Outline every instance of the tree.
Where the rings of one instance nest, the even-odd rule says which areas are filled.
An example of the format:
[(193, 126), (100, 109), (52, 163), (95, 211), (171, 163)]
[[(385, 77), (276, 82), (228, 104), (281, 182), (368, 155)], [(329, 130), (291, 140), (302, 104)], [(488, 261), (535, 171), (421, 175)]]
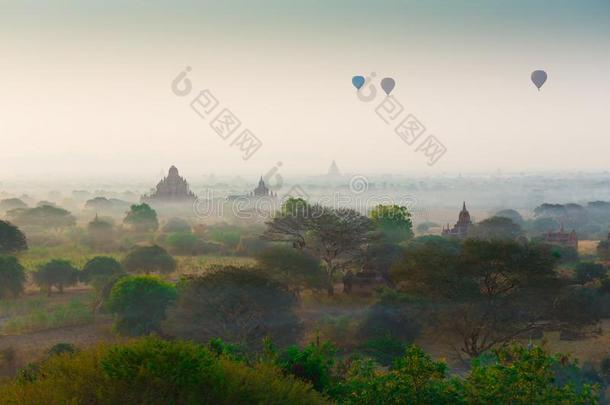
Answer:
[(15, 226), (9, 222), (0, 220), (0, 254), (12, 254), (17, 253), (21, 251), (27, 250), (27, 241), (25, 235)]
[(500, 217), (507, 218), (511, 220), (516, 224), (520, 226), (524, 226), (524, 220), (520, 213), (519, 212), (513, 209), (505, 209), (497, 212), (494, 216), (495, 217)]
[(285, 286), (251, 269), (227, 266), (216, 268), (204, 275), (184, 278), (179, 285), (179, 296), (175, 305), (170, 309), (164, 330), (173, 336), (207, 343), (211, 338), (218, 337), (228, 342), (249, 347), (260, 347), (263, 338), (268, 337), (280, 345), (294, 343), (300, 335), (300, 324), (295, 312), (296, 298)]
[(174, 217), (169, 219), (163, 227), (162, 231), (165, 233), (178, 233), (176, 232), (185, 233), (191, 233), (191, 227), (188, 221), (178, 217)]
[(165, 312), (169, 305), (176, 300), (177, 295), (175, 286), (152, 276), (128, 276), (120, 279), (113, 285), (107, 304), (108, 309), (116, 315), (115, 328), (122, 333), (137, 336), (159, 331), (160, 324), (165, 318)]
[(16, 198), (11, 198), (7, 199), (4, 199), (0, 201), (0, 210), (1, 212), (5, 212), (16, 209), (20, 209), (27, 208), (27, 204), (20, 199)]
[(334, 278), (337, 272), (342, 272), (350, 265), (361, 258), (366, 245), (370, 240), (373, 224), (371, 220), (354, 210), (342, 208), (338, 209), (317, 205), (303, 207), (302, 202), (285, 205), (282, 212), (275, 217), (267, 225), (264, 237), (270, 240), (291, 242), (294, 248), (307, 251), (322, 261), (325, 267), (327, 278), (327, 291), (329, 296), (334, 295)]
[(0, 255), (0, 299), (13, 298), (19, 296), (24, 290), (24, 286), (26, 279), (25, 268), (21, 265), (16, 257)]
[(392, 275), (402, 282), (405, 290), (417, 295), (437, 298), (435, 314), (442, 320), (438, 324), (440, 328), (457, 333), (462, 339), (461, 352), (472, 357), (514, 338), (539, 329), (546, 325), (552, 312), (551, 304), (559, 291), (559, 281), (554, 270), (556, 259), (545, 245), (524, 245), (508, 240), (496, 240), (490, 241), (470, 239), (465, 241), (462, 246), (441, 245), (435, 238), (413, 243), (407, 249), (404, 260), (392, 270)]
[(586, 283), (605, 278), (607, 274), (607, 271), (604, 265), (598, 263), (588, 262), (581, 262), (576, 265), (575, 272), (575, 280), (580, 284), (586, 284)]
[(151, 272), (158, 272), (164, 274), (173, 272), (176, 268), (176, 262), (174, 258), (168, 254), (166, 250), (156, 244), (151, 246), (136, 246), (127, 254), (123, 261), (123, 267), (130, 272), (143, 272), (147, 274)]
[(406, 207), (395, 205), (378, 205), (372, 209), (370, 216), (374, 224), (388, 240), (397, 243), (409, 239), (413, 237), (413, 225), (411, 219), (411, 213), (409, 213)]
[(597, 254), (601, 260), (610, 261), (610, 240), (604, 240), (600, 241), (596, 249), (597, 250)]
[(109, 248), (113, 244), (116, 238), (116, 234), (112, 223), (108, 221), (101, 219), (96, 215), (94, 219), (88, 223), (87, 230), (87, 241), (89, 245), (95, 248), (102, 248), (100, 249)]
[(106, 256), (98, 256), (89, 260), (85, 265), (79, 275), (81, 281), (85, 283), (92, 283), (98, 290), (107, 282), (113, 278), (124, 273), (124, 270), (121, 264), (114, 258)]
[(56, 259), (39, 266), (37, 271), (33, 274), (35, 283), (47, 291), (48, 295), (51, 295), (52, 287), (56, 287), (62, 294), (65, 286), (75, 285), (78, 279), (78, 271), (70, 262), (65, 260)]
[(466, 403), (475, 405), (492, 404), (513, 404), (518, 405), (541, 404), (590, 404), (597, 403), (597, 394), (599, 387), (585, 383), (576, 385), (573, 379), (562, 381), (562, 375), (571, 374), (579, 371), (577, 363), (562, 355), (550, 355), (539, 347), (526, 348), (521, 346), (514, 345), (495, 350), (493, 354), (484, 356), (474, 361), (470, 372), (464, 383), (464, 399)]
[(469, 237), (478, 239), (491, 240), (507, 239), (512, 240), (516, 239), (520, 235), (522, 234), (522, 230), (520, 226), (515, 223), (509, 218), (496, 216), (484, 220), (470, 227), (468, 234)]
[(56, 230), (75, 225), (76, 221), (75, 217), (68, 211), (64, 209), (47, 204), (33, 208), (27, 209), (18, 209), (12, 210), (7, 213), (8, 217), (12, 219), (12, 221), (22, 226), (30, 226), (44, 228), (51, 228)]
[(147, 204), (143, 203), (138, 205), (139, 204), (132, 205), (124, 220), (124, 223), (130, 226), (134, 231), (141, 232), (155, 232), (158, 228), (159, 224), (156, 211)]
[(554, 302), (554, 318), (558, 323), (558, 327), (560, 331), (574, 337), (580, 337), (587, 334), (583, 332), (594, 332), (588, 334), (595, 334), (597, 330), (586, 330), (588, 326), (594, 326), (598, 325), (603, 314), (603, 309), (596, 291), (592, 289), (575, 286), (573, 287), (565, 288)]
[(326, 281), (325, 272), (321, 265), (319, 260), (307, 252), (298, 250), (284, 246), (274, 246), (265, 250), (257, 256), (258, 267), (270, 277), (278, 281), (287, 286), (298, 295), (304, 289), (316, 290), (323, 289), (326, 285)]
[(200, 243), (198, 238), (194, 235), (190, 231), (179, 232), (175, 232), (168, 235), (165, 240), (166, 244), (173, 253), (190, 255), (196, 255), (200, 249)]

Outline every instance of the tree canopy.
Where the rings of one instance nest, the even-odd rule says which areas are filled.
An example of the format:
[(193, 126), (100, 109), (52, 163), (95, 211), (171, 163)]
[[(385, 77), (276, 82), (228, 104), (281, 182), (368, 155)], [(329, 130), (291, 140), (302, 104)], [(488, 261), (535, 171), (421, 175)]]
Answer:
[(160, 331), (160, 325), (165, 317), (166, 308), (176, 299), (176, 287), (153, 276), (128, 276), (120, 279), (113, 285), (107, 304), (107, 308), (116, 315), (115, 326), (117, 330), (124, 334), (136, 336)]
[(413, 225), (411, 219), (411, 213), (409, 213), (406, 207), (395, 205), (377, 205), (371, 211), (370, 216), (374, 224), (382, 233), (387, 239), (393, 242), (400, 242), (409, 239), (413, 237)]
[(74, 285), (78, 280), (78, 269), (74, 267), (70, 261), (57, 259), (48, 262), (40, 266), (37, 271), (33, 273), (34, 281), (50, 295), (53, 287), (56, 287), (60, 293), (63, 293), (64, 287)]
[(26, 279), (25, 269), (19, 262), (17, 258), (13, 256), (0, 255), (0, 299), (11, 298), (19, 296), (24, 290), (24, 286)]
[(135, 246), (126, 256), (123, 261), (123, 267), (130, 272), (149, 273), (153, 272), (164, 273), (172, 273), (176, 268), (176, 260), (164, 249), (156, 244), (151, 246)]
[(283, 345), (295, 342), (300, 334), (299, 321), (295, 313), (296, 298), (285, 286), (252, 269), (225, 266), (216, 268), (201, 276), (194, 276), (183, 279), (179, 285), (179, 295), (176, 304), (170, 309), (164, 330), (174, 336), (206, 343), (211, 338), (218, 337), (228, 342), (249, 347), (260, 347), (263, 337), (269, 337), (278, 344)]
[(19, 229), (19, 228), (9, 222), (0, 220), (0, 254), (12, 254), (17, 253), (21, 251), (27, 250), (27, 241), (25, 235)]
[(132, 205), (124, 220), (124, 223), (130, 226), (134, 231), (141, 232), (155, 232), (158, 228), (159, 224), (156, 211), (147, 204), (143, 203), (138, 205), (139, 204)]

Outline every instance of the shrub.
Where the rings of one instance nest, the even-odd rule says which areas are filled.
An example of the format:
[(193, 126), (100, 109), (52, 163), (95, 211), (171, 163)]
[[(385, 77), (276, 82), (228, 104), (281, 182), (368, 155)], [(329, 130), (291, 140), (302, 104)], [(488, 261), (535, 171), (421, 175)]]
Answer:
[(602, 279), (606, 277), (607, 270), (602, 264), (587, 262), (578, 263), (575, 269), (575, 280), (580, 284), (584, 284), (593, 281), (597, 279)]
[(9, 297), (13, 298), (18, 296), (23, 292), (26, 279), (26, 276), (24, 268), (15, 257), (9, 256), (4, 256), (0, 255), (0, 299), (4, 299)]
[(331, 381), (331, 370), (335, 362), (336, 349), (333, 345), (327, 342), (321, 344), (319, 341), (311, 344), (302, 349), (296, 346), (287, 347), (278, 357), (277, 363), (284, 373), (290, 374), (302, 380), (309, 382), (317, 390), (322, 392), (329, 388)]
[(72, 355), (72, 354), (76, 353), (76, 349), (74, 345), (70, 343), (57, 343), (48, 350), (47, 354), (50, 356), (60, 355), (64, 354), (68, 354)]
[(158, 331), (161, 322), (165, 317), (165, 310), (176, 298), (176, 290), (173, 285), (151, 276), (128, 276), (120, 279), (113, 285), (107, 304), (108, 309), (116, 315), (115, 328), (122, 333), (136, 336)]
[(243, 363), (212, 355), (205, 347), (189, 342), (168, 342), (153, 338), (146, 338), (119, 345), (102, 345), (76, 353), (72, 356), (54, 356), (22, 373), (21, 378), (7, 385), (0, 386), (0, 403), (10, 405), (67, 404), (149, 404), (153, 405), (180, 404), (203, 404), (226, 405), (255, 403), (260, 404), (330, 404), (307, 384), (290, 377), (284, 377), (276, 367), (262, 364), (250, 367)]

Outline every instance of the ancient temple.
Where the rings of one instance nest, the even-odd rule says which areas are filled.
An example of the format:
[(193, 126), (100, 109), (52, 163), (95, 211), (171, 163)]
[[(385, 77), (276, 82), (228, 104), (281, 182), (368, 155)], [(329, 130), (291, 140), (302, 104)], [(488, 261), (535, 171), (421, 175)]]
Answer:
[(572, 247), (578, 249), (578, 238), (575, 229), (568, 233), (564, 231), (563, 223), (560, 229), (558, 232), (554, 232), (550, 231), (545, 234), (545, 242), (552, 244)]
[(447, 224), (447, 227), (442, 229), (442, 235), (447, 236), (452, 236), (460, 238), (466, 238), (469, 229), (472, 224), (469, 212), (466, 208), (465, 202), (464, 201), (462, 210), (460, 211), (457, 223), (451, 228)]
[(171, 166), (167, 176), (163, 178), (151, 192), (150, 194), (142, 196), (142, 202), (190, 202), (196, 199), (196, 197), (194, 193), (190, 191), (189, 185), (185, 178), (180, 176), (178, 170), (175, 166)]
[(341, 176), (340, 170), (339, 169), (335, 161), (333, 160), (327, 172), (327, 176), (330, 177), (337, 177)]
[(272, 192), (266, 185), (261, 175), (258, 185), (250, 194), (250, 196), (257, 197), (276, 197), (277, 195)]

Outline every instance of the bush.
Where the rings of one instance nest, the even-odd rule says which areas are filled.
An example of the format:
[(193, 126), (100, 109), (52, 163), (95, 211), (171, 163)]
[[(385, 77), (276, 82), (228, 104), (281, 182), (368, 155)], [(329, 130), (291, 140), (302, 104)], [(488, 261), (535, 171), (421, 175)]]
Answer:
[(176, 298), (176, 290), (173, 285), (151, 276), (128, 276), (120, 279), (113, 285), (108, 301), (107, 306), (110, 311), (116, 314), (115, 328), (122, 333), (136, 336), (158, 331), (161, 322), (165, 317), (165, 310)]
[(33, 365), (19, 380), (0, 387), (0, 403), (10, 405), (67, 404), (149, 404), (153, 405), (180, 404), (213, 404), (222, 405), (245, 404), (330, 404), (324, 398), (305, 383), (283, 375), (276, 367), (262, 364), (250, 367), (245, 364), (211, 354), (205, 347), (189, 342), (169, 342), (151, 338), (146, 338), (119, 345), (108, 346), (102, 345), (76, 353), (72, 356), (54, 356), (37, 365)]
[(69, 261), (57, 259), (40, 266), (37, 271), (33, 274), (35, 282), (50, 295), (54, 286), (58, 289), (60, 293), (63, 293), (64, 287), (74, 285), (77, 283), (78, 277), (78, 270)]
[(284, 372), (302, 380), (309, 382), (318, 391), (323, 392), (329, 388), (331, 383), (331, 371), (335, 361), (336, 350), (334, 346), (327, 342), (320, 344), (320, 342), (310, 344), (302, 349), (296, 346), (289, 347), (282, 352), (278, 358), (277, 363)]
[(600, 241), (596, 249), (598, 255), (600, 259), (607, 261), (610, 261), (610, 240), (604, 240)]
[(52, 356), (66, 354), (72, 355), (72, 354), (76, 353), (76, 349), (74, 345), (70, 343), (57, 343), (48, 350), (47, 355)]
[(176, 262), (172, 256), (168, 254), (166, 250), (156, 244), (152, 246), (136, 246), (127, 254), (123, 261), (123, 265), (126, 270), (130, 272), (146, 273), (157, 272), (164, 274), (173, 272), (176, 268)]
[(377, 303), (370, 307), (366, 318), (360, 327), (358, 333), (361, 340), (365, 342), (362, 347), (365, 353), (372, 355), (379, 363), (386, 365), (391, 364), (392, 359), (404, 353), (405, 347), (415, 339), (419, 333), (420, 326), (416, 320), (417, 305), (407, 296), (391, 290), (385, 290), (381, 295)]
[(585, 284), (593, 281), (599, 279), (603, 279), (606, 277), (607, 271), (605, 267), (601, 264), (588, 262), (584, 262), (582, 263), (578, 263), (575, 269), (575, 280), (580, 284)]
[(19, 296), (24, 290), (24, 286), (26, 279), (25, 269), (24, 268), (15, 257), (9, 256), (4, 256), (0, 255), (0, 299), (11, 298)]

